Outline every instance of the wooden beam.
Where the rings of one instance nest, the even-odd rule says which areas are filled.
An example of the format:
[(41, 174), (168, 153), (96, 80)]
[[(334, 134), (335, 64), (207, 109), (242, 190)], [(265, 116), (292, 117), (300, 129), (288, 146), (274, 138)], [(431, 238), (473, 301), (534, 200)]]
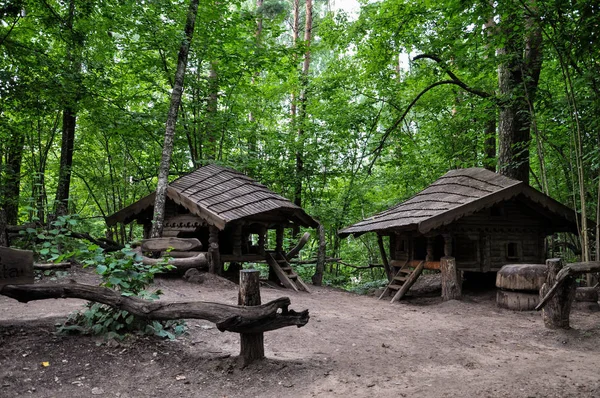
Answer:
[[(391, 269), (385, 249), (382, 235), (378, 234), (377, 235), (377, 241), (381, 256), (383, 265), (385, 270), (388, 281), (391, 281), (393, 277)], [(392, 250), (394, 249), (389, 249)]]

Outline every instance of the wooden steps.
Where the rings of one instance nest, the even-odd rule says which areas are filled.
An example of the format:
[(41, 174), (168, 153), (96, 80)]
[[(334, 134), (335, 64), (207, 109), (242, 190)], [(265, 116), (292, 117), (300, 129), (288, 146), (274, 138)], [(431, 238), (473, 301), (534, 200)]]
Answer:
[(304, 291), (310, 293), (310, 291), (308, 287), (300, 277), (294, 270), (284, 254), (279, 252), (266, 252), (265, 254), (266, 260), (284, 286), (295, 291)]
[(397, 291), (390, 302), (392, 303), (401, 299), (416, 281), (422, 272), (425, 266), (425, 261), (421, 261), (414, 270), (410, 268), (411, 263), (407, 260), (402, 260), (400, 261), (394, 261), (390, 262), (390, 266), (396, 270), (395, 275), (390, 282), (379, 298), (380, 300), (384, 297), (391, 291)]

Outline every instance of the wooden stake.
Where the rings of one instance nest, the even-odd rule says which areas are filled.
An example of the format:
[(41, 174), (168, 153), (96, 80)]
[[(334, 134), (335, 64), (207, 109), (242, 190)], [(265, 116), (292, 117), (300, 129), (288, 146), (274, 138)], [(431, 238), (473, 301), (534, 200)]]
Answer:
[[(569, 319), (572, 302), (575, 296), (575, 278), (569, 275), (558, 288), (553, 297), (549, 299), (542, 312), (542, 316), (546, 327), (555, 329), (557, 328), (570, 329)], [(540, 299), (544, 298), (546, 295), (557, 282), (557, 277), (563, 266), (561, 259), (556, 258), (546, 260), (547, 270), (547, 278), (545, 283), (540, 290)]]
[[(260, 273), (257, 269), (240, 270), (240, 281), (239, 288), (238, 305), (249, 306), (257, 306), (261, 304), (259, 279)], [(242, 359), (242, 366), (245, 367), (253, 362), (264, 358), (264, 333), (240, 333), (240, 339), (241, 345), (240, 356)]]
[(443, 300), (446, 301), (455, 299), (459, 299), (462, 295), (462, 278), (460, 272), (457, 268), (455, 258), (450, 256), (445, 256), (441, 258), (440, 264), (441, 274), (442, 296)]

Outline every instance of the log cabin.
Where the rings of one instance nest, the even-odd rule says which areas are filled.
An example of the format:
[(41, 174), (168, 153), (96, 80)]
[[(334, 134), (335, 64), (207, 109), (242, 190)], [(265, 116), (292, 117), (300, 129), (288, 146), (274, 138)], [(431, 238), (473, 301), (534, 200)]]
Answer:
[[(398, 290), (392, 302), (402, 297), (423, 269), (442, 270), (442, 295), (446, 298), (455, 298), (460, 295), (460, 279), (462, 271), (477, 272), (495, 272), (506, 264), (525, 263), (544, 263), (546, 258), (545, 237), (557, 232), (577, 233), (576, 212), (524, 183), (482, 168), (467, 168), (449, 171), (422, 191), (405, 201), (339, 231), (341, 237), (352, 235), (357, 236), (369, 232), (377, 233), (384, 264), (390, 279), (390, 284), (382, 296), (392, 290)], [(385, 249), (382, 237), (389, 237), (388, 254)], [(456, 291), (445, 296), (444, 288)]]
[[(175, 180), (168, 185), (163, 237), (197, 238), (208, 251), (209, 271), (218, 274), (223, 274), (225, 262), (235, 266), (247, 262), (267, 262), (275, 276), (286, 286), (298, 290), (308, 290), (289, 264), (283, 250), (284, 232), (285, 228), (304, 227), (316, 228), (319, 224), (301, 208), (282, 196), (275, 193), (256, 181), (240, 172), (226, 167), (213, 164), (201, 167), (190, 173)], [(149, 237), (153, 216), (155, 193), (151, 194), (109, 216), (106, 221), (109, 227), (118, 223), (126, 224), (135, 221), (143, 226), (145, 239)], [(268, 231), (276, 238), (271, 242), (272, 250), (268, 250)]]

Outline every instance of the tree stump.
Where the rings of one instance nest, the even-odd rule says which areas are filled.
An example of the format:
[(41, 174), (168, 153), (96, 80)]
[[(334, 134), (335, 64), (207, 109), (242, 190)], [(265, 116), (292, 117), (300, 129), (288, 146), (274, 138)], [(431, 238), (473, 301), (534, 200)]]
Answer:
[(455, 257), (445, 256), (441, 258), (440, 264), (441, 274), (442, 296), (443, 300), (446, 301), (455, 299), (459, 299), (462, 295), (462, 277), (456, 265)]
[[(542, 316), (546, 327), (555, 329), (556, 328), (570, 329), (569, 319), (572, 303), (575, 297), (575, 278), (569, 275), (558, 289), (556, 293), (548, 302), (542, 310)], [(549, 259), (546, 261), (547, 269), (547, 276), (546, 281), (540, 290), (540, 299), (544, 297), (556, 282), (558, 273), (563, 267), (562, 259)]]
[[(240, 281), (239, 288), (238, 305), (249, 306), (256, 306), (261, 304), (260, 289), (260, 282), (259, 277), (261, 273), (257, 270), (249, 269), (240, 271)], [(241, 347), (240, 356), (242, 359), (242, 366), (245, 367), (253, 362), (264, 358), (264, 333), (241, 333), (240, 336)]]

